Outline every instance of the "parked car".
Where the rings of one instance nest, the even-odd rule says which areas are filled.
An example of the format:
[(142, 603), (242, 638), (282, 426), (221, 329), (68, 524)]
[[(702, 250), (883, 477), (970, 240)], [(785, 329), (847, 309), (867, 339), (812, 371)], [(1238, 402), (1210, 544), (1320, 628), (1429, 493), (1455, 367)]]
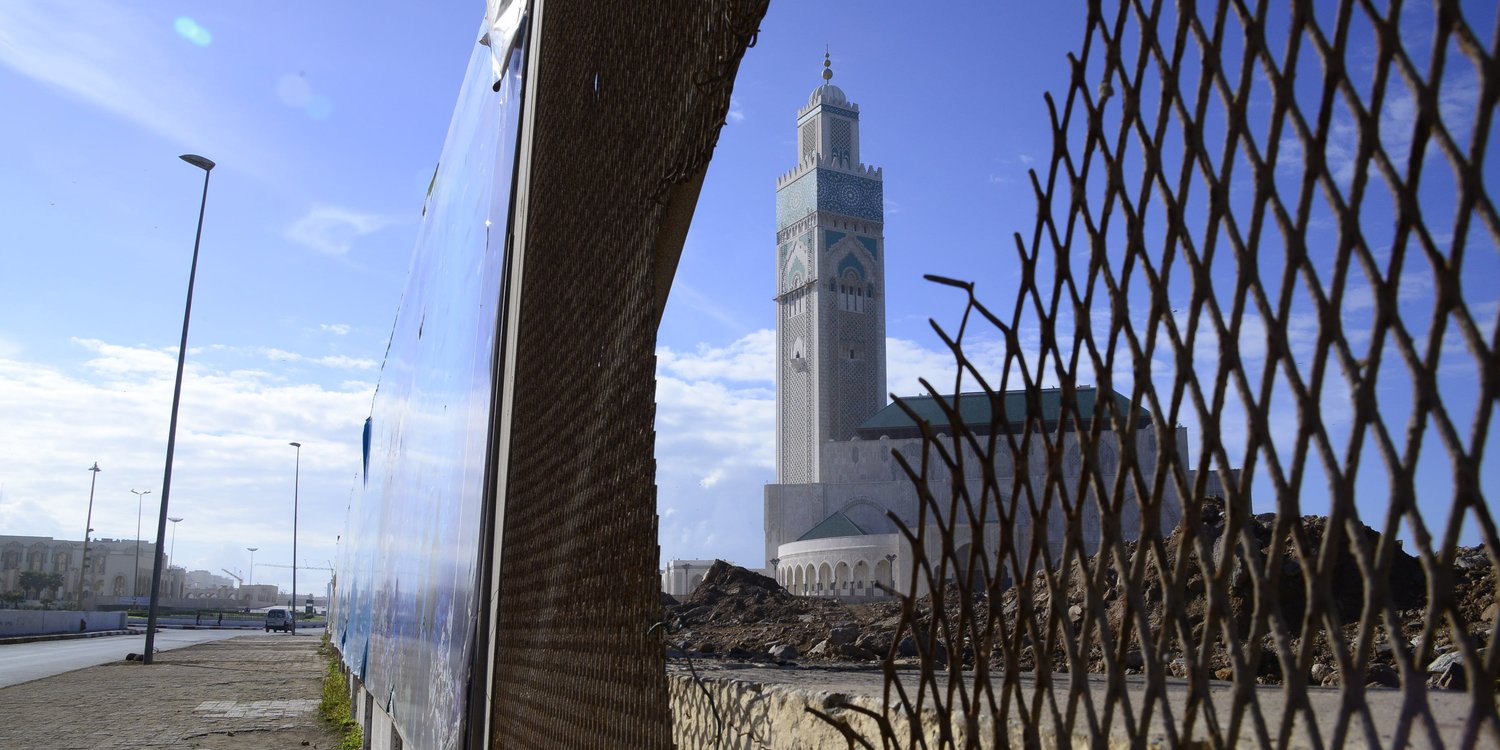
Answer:
[(289, 632), (293, 630), (294, 625), (290, 611), (286, 608), (280, 607), (273, 607), (266, 611), (265, 627), (265, 631), (268, 632), (275, 630), (283, 632)]

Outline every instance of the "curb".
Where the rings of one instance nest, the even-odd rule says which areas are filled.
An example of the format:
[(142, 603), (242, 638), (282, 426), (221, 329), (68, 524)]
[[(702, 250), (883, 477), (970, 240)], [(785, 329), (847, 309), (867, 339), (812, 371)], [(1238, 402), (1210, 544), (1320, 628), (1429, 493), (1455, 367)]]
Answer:
[(131, 629), (124, 630), (92, 631), (80, 633), (68, 633), (40, 634), (6, 637), (0, 638), (0, 645), (29, 643), (33, 642), (77, 639), (82, 638), (89, 638), (126, 635), (142, 635), (145, 630)]

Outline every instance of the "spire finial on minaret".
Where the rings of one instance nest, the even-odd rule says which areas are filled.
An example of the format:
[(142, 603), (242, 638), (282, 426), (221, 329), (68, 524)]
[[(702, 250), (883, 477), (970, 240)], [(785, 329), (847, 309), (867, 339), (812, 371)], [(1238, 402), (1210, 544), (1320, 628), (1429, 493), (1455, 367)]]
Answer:
[(825, 54), (824, 69), (822, 73), (822, 77), (825, 81), (831, 81), (833, 74), (831, 68), (831, 60), (827, 46), (825, 46)]

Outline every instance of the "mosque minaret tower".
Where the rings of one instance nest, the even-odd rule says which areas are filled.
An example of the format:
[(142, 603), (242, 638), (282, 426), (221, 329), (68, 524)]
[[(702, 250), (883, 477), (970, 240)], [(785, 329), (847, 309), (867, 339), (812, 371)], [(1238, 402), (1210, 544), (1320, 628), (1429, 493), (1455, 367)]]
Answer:
[(823, 79), (797, 117), (797, 166), (777, 180), (776, 192), (777, 248), (777, 482), (785, 485), (822, 482), (820, 446), (827, 441), (842, 441), (855, 437), (855, 428), (886, 404), (885, 301), (882, 171), (860, 162), (859, 110), (832, 81), (831, 60), (825, 55)]

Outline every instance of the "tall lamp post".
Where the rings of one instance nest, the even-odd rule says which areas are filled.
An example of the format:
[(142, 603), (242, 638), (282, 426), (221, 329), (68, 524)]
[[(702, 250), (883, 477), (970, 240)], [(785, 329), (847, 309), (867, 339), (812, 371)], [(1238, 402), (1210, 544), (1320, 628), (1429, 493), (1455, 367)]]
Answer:
[(294, 466), (294, 512), (293, 535), (292, 586), (291, 632), (294, 636), (296, 632), (296, 619), (297, 607), (296, 584), (297, 563), (296, 559), (297, 545), (297, 524), (300, 481), (300, 453), (301, 443), (295, 441), (288, 443), (296, 449), (296, 462)]
[(172, 536), (170, 550), (169, 560), (175, 560), (175, 535), (177, 528), (177, 524), (183, 520), (183, 517), (169, 517), (169, 521), (173, 523)]
[(86, 519), (86, 531), (83, 546), (83, 552), (79, 577), (78, 596), (78, 607), (81, 611), (83, 607), (84, 578), (86, 574), (88, 565), (88, 554), (89, 534), (92, 530), (91, 521), (92, 507), (97, 475), (101, 471), (96, 461), (90, 469), (92, 473), (88, 509)]
[(249, 551), (251, 556), (250, 571), (250, 585), (254, 586), (253, 581), (253, 571), (254, 565), (253, 561), (254, 557), (254, 553), (258, 550), (258, 547), (246, 547), (247, 551)]
[(190, 271), (171, 412), (157, 533), (157, 551), (154, 560), (146, 636), (142, 661), (145, 665), (153, 663), (163, 558), (160, 554), (160, 544), (165, 536), (168, 513), (175, 440), (187, 346), (192, 300), (204, 218), (209, 177), (216, 163), (199, 155), (183, 154), (180, 159), (204, 171), (204, 183)]
[[(168, 558), (168, 573), (175, 558), (175, 536), (178, 523), (185, 519), (181, 517), (169, 517), (169, 521), (173, 524), (170, 550), (171, 552)], [(181, 592), (178, 592), (179, 597)]]
[(141, 519), (144, 495), (151, 494), (151, 491), (139, 491), (132, 489), (130, 493), (138, 495), (138, 520), (135, 551), (135, 566), (132, 578), (132, 597), (138, 597), (139, 569), (139, 563)]

